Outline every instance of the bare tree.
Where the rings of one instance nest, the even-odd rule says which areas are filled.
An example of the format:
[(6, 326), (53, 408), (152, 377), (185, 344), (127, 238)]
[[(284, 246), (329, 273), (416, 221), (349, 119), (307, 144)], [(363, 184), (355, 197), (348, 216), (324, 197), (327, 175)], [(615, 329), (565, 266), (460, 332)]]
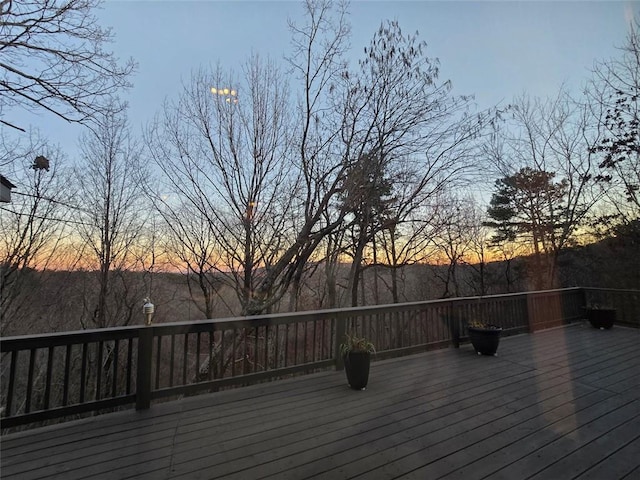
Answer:
[(406, 298), (402, 289), (401, 279), (399, 277), (407, 266), (426, 262), (431, 256), (430, 244), (437, 228), (433, 221), (434, 215), (425, 213), (431, 209), (426, 206), (414, 212), (412, 216), (400, 221), (395, 217), (388, 224), (388, 228), (380, 232), (376, 240), (376, 248), (382, 252), (377, 255), (376, 267), (389, 270), (390, 281), (387, 286), (391, 293), (393, 303), (398, 303)]
[(105, 327), (130, 323), (144, 294), (137, 288), (133, 290), (125, 270), (131, 266), (135, 257), (132, 253), (141, 234), (147, 213), (142, 205), (142, 185), (146, 177), (145, 168), (140, 159), (141, 149), (139, 144), (133, 139), (125, 117), (110, 112), (104, 118), (99, 128), (83, 136), (81, 146), (83, 156), (82, 163), (76, 166), (75, 171), (78, 182), (78, 192), (77, 231), (83, 243), (79, 250), (85, 268), (96, 270), (96, 294), (86, 291), (87, 317), (82, 320), (83, 326)]
[(488, 265), (492, 258), (490, 244), (490, 229), (484, 224), (486, 216), (481, 210), (477, 201), (469, 197), (465, 203), (466, 229), (464, 233), (468, 240), (468, 244), (467, 255), (463, 262), (471, 269), (472, 274), (470, 283), (475, 295), (483, 296), (489, 294), (491, 286), (495, 283), (490, 281), (490, 275), (488, 269)]
[(271, 267), (256, 289), (250, 312), (259, 312), (278, 301), (286, 292), (295, 278), (300, 276), (310, 258), (324, 239), (342, 225), (345, 213), (343, 209), (334, 209), (334, 202), (342, 190), (342, 183), (351, 164), (351, 156), (341, 148), (340, 136), (342, 121), (341, 111), (335, 108), (336, 89), (347, 67), (342, 55), (346, 52), (350, 27), (347, 21), (346, 5), (342, 2), (336, 6), (330, 1), (321, 1), (308, 0), (304, 5), (308, 20), (303, 26), (290, 22), (293, 51), (288, 60), (294, 75), (301, 84), (298, 95), (295, 136), (293, 140), (296, 151), (294, 162), (300, 180), (297, 184), (294, 209), (299, 219), (281, 254)]
[(624, 224), (629, 224), (640, 217), (640, 30), (640, 22), (637, 17), (631, 24), (626, 43), (620, 50), (620, 56), (597, 64), (587, 92), (589, 105), (603, 131), (602, 140), (590, 149), (597, 156), (599, 169), (596, 178), (602, 188), (608, 202), (608, 208), (601, 220), (606, 220), (612, 216)]
[[(289, 89), (275, 66), (252, 59), (245, 69), (244, 82), (236, 87), (233, 75), (223, 75), (220, 68), (215, 73), (196, 75), (177, 103), (170, 104), (148, 136), (154, 160), (167, 173), (168, 187), (179, 193), (182, 202), (206, 217), (222, 253), (216, 267), (237, 293), (244, 314), (252, 314), (270, 310), (301, 279), (311, 257), (325, 236), (342, 224), (343, 213), (329, 209), (340, 191), (348, 163), (338, 147), (341, 119), (334, 108), (330, 94), (345, 66), (341, 58), (348, 34), (344, 6), (338, 7), (335, 17), (331, 2), (309, 2), (305, 5), (308, 22), (302, 26), (291, 24), (293, 35), (293, 53), (289, 61), (295, 78), (301, 82), (297, 106), (292, 109), (287, 97)], [(163, 202), (162, 209), (179, 209), (177, 203)], [(230, 96), (234, 89), (238, 98)]]
[[(383, 223), (364, 212), (367, 201), (359, 192), (368, 183), (379, 185), (372, 178), (404, 178), (405, 204), (395, 207), (396, 223), (407, 221), (411, 211), (418, 211), (425, 198), (449, 183), (469, 166), (470, 140), (476, 136), (482, 119), (464, 116), (469, 98), (451, 98), (449, 82), (437, 83), (437, 63), (425, 57), (415, 37), (404, 37), (396, 22), (380, 29), (373, 41), (369, 57), (362, 62), (360, 74), (350, 74), (343, 57), (349, 32), (344, 5), (323, 1), (308, 1), (305, 5), (308, 20), (302, 26), (291, 23), (293, 51), (289, 61), (294, 77), (300, 82), (297, 103), (293, 109), (282, 93), (287, 87), (272, 66), (260, 66), (255, 59), (245, 69), (246, 80), (237, 90), (237, 100), (232, 94), (234, 78), (218, 72), (196, 75), (178, 103), (170, 103), (149, 136), (155, 161), (167, 174), (170, 188), (179, 193), (183, 202), (206, 218), (222, 256), (218, 258), (219, 272), (235, 286), (244, 313), (258, 313), (273, 307), (292, 287), (295, 294), (310, 260), (327, 237), (355, 225), (361, 237), (354, 255), (359, 259)], [(357, 293), (360, 262), (355, 260), (349, 290)], [(165, 211), (180, 207), (164, 202)], [(341, 253), (343, 245), (334, 244)], [(217, 97), (211, 98), (210, 87)]]
[(99, 26), (94, 11), (101, 5), (101, 0), (5, 0), (0, 3), (0, 51), (2, 55), (0, 62), (0, 112), (7, 108), (18, 107), (34, 110), (45, 110), (69, 122), (92, 123), (107, 110), (114, 107), (114, 97), (119, 90), (130, 87), (128, 78), (136, 66), (131, 59), (122, 64), (106, 48), (112, 37), (111, 32)]
[(323, 305), (327, 308), (335, 308), (339, 306), (338, 293), (338, 276), (340, 271), (342, 255), (344, 254), (345, 244), (344, 240), (345, 230), (337, 230), (326, 236), (323, 243), (324, 249), (324, 255), (323, 264), (327, 302)]
[(439, 257), (438, 264), (447, 267), (441, 274), (439, 270), (435, 271), (436, 276), (442, 281), (444, 288), (441, 297), (445, 298), (461, 296), (461, 282), (459, 278), (459, 268), (468, 254), (471, 246), (471, 239), (468, 233), (470, 222), (469, 204), (464, 200), (454, 197), (443, 197), (440, 203), (440, 207), (437, 212), (437, 222), (439, 226), (437, 233), (433, 236), (432, 241), (437, 248), (436, 252)]
[[(477, 148), (475, 141), (489, 117), (488, 111), (473, 116), (469, 114), (471, 97), (453, 95), (451, 82), (439, 80), (439, 61), (426, 55), (427, 43), (418, 40), (418, 35), (404, 35), (397, 20), (381, 24), (360, 62), (360, 73), (343, 75), (347, 84), (342, 136), (351, 151), (370, 163), (369, 170), (377, 173), (364, 178), (358, 189), (359, 194), (368, 193), (367, 198), (360, 203), (368, 207), (353, 218), (360, 231), (355, 255), (350, 280), (353, 305), (356, 299), (359, 266), (365, 246), (385, 231), (391, 233), (384, 241), (397, 253), (396, 242), (406, 240), (397, 235), (412, 226), (425, 233), (428, 220), (421, 215), (430, 209), (429, 204), (445, 189), (461, 183), (471, 167), (472, 154)], [(408, 232), (413, 244), (422, 242), (413, 232)], [(372, 207), (381, 201), (386, 205), (375, 213)], [(397, 270), (398, 255), (392, 254), (393, 270)], [(392, 281), (393, 296), (397, 302), (397, 284)], [(362, 170), (359, 160), (353, 168), (357, 171)]]
[[(256, 291), (257, 311), (284, 292), (326, 236), (355, 225), (358, 239), (348, 286), (352, 304), (357, 301), (358, 282), (364, 250), (384, 224), (407, 222), (428, 197), (459, 176), (469, 164), (472, 140), (477, 135), (484, 117), (469, 117), (464, 114), (470, 98), (450, 96), (450, 82), (437, 83), (437, 62), (424, 56), (423, 45), (413, 36), (404, 36), (396, 22), (383, 25), (376, 34), (358, 73), (350, 73), (341, 57), (349, 31), (343, 5), (339, 5), (333, 17), (331, 2), (310, 2), (306, 4), (309, 22), (303, 27), (291, 26), (294, 34), (294, 54), (289, 61), (303, 86), (298, 106), (301, 117), (297, 134), (302, 203), (298, 211), (304, 212), (293, 243), (288, 245)], [(389, 179), (403, 190), (404, 203), (396, 205), (392, 214), (383, 213), (392, 222), (381, 221), (382, 208), (374, 215), (362, 193), (367, 189), (371, 202), (373, 197), (391, 199), (395, 193), (386, 194), (379, 189)], [(336, 253), (344, 252), (344, 247), (334, 243)]]
[(235, 291), (243, 312), (252, 299), (256, 286), (279, 253), (282, 240), (291, 227), (290, 207), (295, 189), (295, 174), (289, 175), (291, 168), (289, 151), (291, 124), (286, 109), (288, 87), (282, 75), (272, 62), (253, 57), (245, 66), (243, 81), (224, 74), (221, 67), (209, 72), (202, 70), (194, 74), (178, 101), (166, 103), (163, 114), (149, 130), (147, 138), (153, 160), (164, 174), (163, 188), (172, 193), (167, 199), (157, 198), (156, 203), (174, 235), (174, 245), (190, 271), (199, 277), (200, 288), (207, 298), (205, 312), (212, 315), (212, 272)]
[[(0, 147), (0, 163), (8, 168), (16, 187), (12, 197), (12, 202), (0, 207), (0, 299), (1, 334), (7, 334), (11, 324), (24, 318), (20, 313), (32, 302), (38, 302), (33, 295), (37, 296), (34, 285), (29, 283), (36, 271), (54, 267), (60, 268), (58, 256), (61, 243), (67, 233), (65, 227), (69, 212), (67, 207), (71, 194), (65, 172), (63, 155), (57, 148), (52, 146), (36, 132), (30, 132), (27, 141), (13, 141), (2, 135)], [(26, 325), (22, 325), (22, 333), (30, 330)]]
[(209, 218), (196, 211), (189, 211), (187, 205), (181, 205), (179, 210), (169, 208), (166, 203), (162, 208), (162, 216), (166, 222), (164, 239), (165, 249), (174, 267), (180, 271), (185, 271), (190, 300), (207, 319), (215, 317), (216, 308), (221, 301), (229, 313), (233, 315), (234, 309), (225, 300), (220, 291), (225, 284), (223, 274), (219, 273), (223, 263), (221, 246), (217, 241), (216, 232), (211, 229)]

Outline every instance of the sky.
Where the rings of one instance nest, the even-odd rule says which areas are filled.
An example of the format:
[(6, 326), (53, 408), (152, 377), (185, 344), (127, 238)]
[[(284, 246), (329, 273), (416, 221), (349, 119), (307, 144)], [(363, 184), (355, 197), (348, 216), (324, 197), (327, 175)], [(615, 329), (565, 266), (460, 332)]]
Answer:
[[(474, 94), (479, 109), (508, 104), (515, 96), (525, 92), (534, 96), (554, 96), (562, 85), (575, 92), (580, 91), (595, 61), (616, 56), (616, 47), (623, 44), (630, 19), (640, 14), (640, 2), (514, 1), (351, 1), (352, 32), (350, 57), (355, 63), (383, 19), (398, 20), (404, 32), (419, 32), (419, 38), (427, 42), (427, 56), (440, 58), (441, 78), (451, 80), (456, 94)], [(303, 21), (302, 2), (258, 0), (249, 1), (107, 0), (98, 15), (101, 24), (112, 28), (115, 40), (111, 47), (118, 58), (134, 57), (139, 67), (132, 80), (134, 87), (123, 97), (130, 103), (129, 118), (134, 131), (138, 131), (160, 111), (163, 101), (178, 96), (183, 82), (199, 67), (219, 64), (224, 68), (238, 72), (252, 52), (281, 61), (290, 52), (290, 34), (286, 20)], [(36, 126), (50, 139), (60, 144), (71, 161), (77, 154), (78, 135), (83, 128), (44, 114), (35, 116), (24, 112), (7, 112), (13, 123), (23, 126)]]

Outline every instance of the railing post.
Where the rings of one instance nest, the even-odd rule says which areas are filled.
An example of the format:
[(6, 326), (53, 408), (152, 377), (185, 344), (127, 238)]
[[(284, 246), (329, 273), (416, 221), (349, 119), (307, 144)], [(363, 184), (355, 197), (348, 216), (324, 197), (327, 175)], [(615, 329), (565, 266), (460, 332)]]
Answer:
[(535, 318), (536, 314), (535, 312), (534, 297), (529, 292), (525, 293), (526, 301), (526, 311), (527, 315), (528, 329), (529, 333), (535, 333)]
[(454, 302), (450, 302), (447, 308), (448, 315), (446, 316), (449, 329), (452, 344), (455, 348), (459, 348), (460, 344), (461, 332), (461, 325), (462, 321)]
[(569, 291), (563, 290), (561, 294), (563, 298), (563, 324), (569, 324), (575, 322), (573, 321), (583, 319), (586, 305), (586, 290), (582, 287), (577, 287), (578, 288)]
[(346, 317), (342, 316), (335, 317), (335, 322), (336, 327), (335, 331), (334, 358), (335, 359), (336, 371), (344, 370), (344, 362), (340, 350), (340, 346), (344, 339), (346, 332)]
[(150, 408), (151, 394), (152, 361), (153, 329), (150, 325), (139, 329), (137, 360), (136, 403), (136, 409), (140, 410), (146, 409)]
[(583, 310), (581, 311), (585, 312), (584, 307), (585, 309), (588, 305), (588, 300), (589, 300), (588, 296), (588, 292), (587, 288), (583, 287), (580, 287), (581, 293), (582, 293), (581, 297)]

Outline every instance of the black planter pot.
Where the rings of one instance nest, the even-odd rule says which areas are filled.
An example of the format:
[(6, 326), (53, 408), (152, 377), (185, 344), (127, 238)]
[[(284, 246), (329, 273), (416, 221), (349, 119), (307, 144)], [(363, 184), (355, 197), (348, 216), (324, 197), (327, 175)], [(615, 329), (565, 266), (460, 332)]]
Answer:
[(587, 317), (589, 321), (594, 328), (603, 329), (611, 329), (615, 323), (616, 317), (616, 309), (597, 309), (587, 308), (586, 311)]
[(470, 340), (476, 352), (483, 355), (496, 355), (497, 350), (499, 343), (502, 330), (501, 328), (487, 328), (467, 327)]
[(359, 390), (364, 390), (367, 386), (369, 374), (371, 353), (367, 352), (349, 352), (344, 357), (345, 372), (346, 372), (348, 383), (352, 389)]

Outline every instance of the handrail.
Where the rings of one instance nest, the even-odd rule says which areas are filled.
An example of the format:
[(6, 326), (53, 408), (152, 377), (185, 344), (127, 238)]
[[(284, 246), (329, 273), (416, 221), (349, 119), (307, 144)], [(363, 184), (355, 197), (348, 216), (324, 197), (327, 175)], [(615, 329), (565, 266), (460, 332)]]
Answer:
[(464, 324), (469, 319), (482, 318), (502, 327), (506, 334), (530, 331), (570, 322), (582, 318), (586, 290), (581, 288), (553, 290), (335, 309), (135, 326), (9, 337), (0, 340), (2, 391), (1, 389), (2, 429), (60, 417), (134, 404), (139, 409), (148, 409), (153, 400), (214, 390), (236, 384), (249, 384), (294, 374), (333, 367), (342, 368), (339, 346), (346, 332), (368, 337), (375, 343), (378, 359), (459, 344), (464, 339)]

